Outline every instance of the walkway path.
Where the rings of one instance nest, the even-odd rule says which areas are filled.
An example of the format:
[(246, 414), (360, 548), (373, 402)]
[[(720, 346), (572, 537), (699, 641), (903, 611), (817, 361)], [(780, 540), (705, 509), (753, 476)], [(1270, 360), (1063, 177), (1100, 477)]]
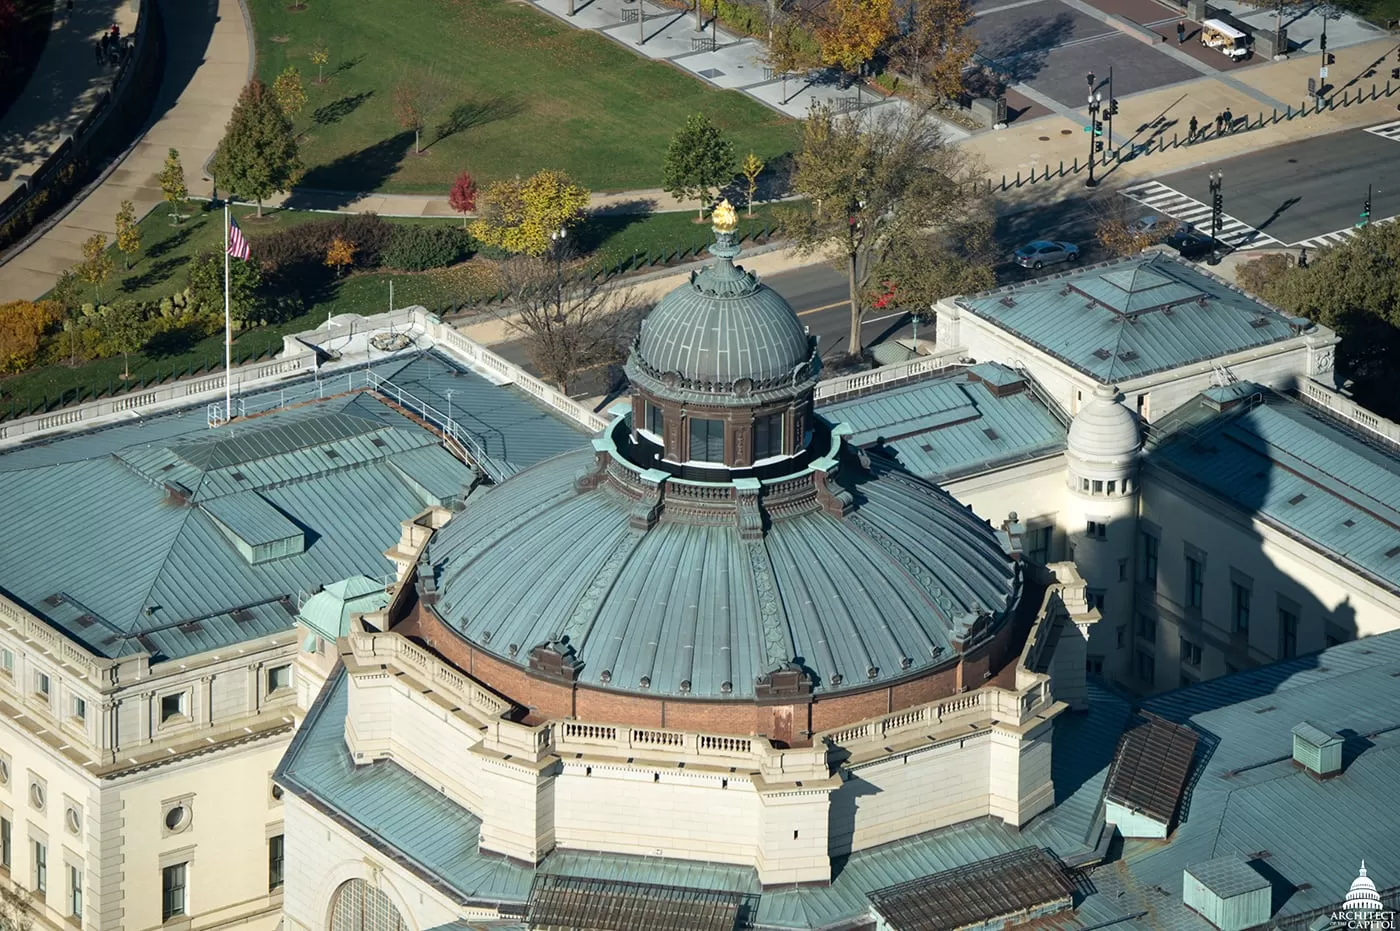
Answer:
[(115, 23), (126, 37), (136, 24), (136, 14), (125, 0), (81, 0), (70, 15), (63, 0), (55, 0), (51, 31), (37, 65), (21, 94), (0, 121), (0, 201), (9, 196), (19, 181), (30, 177), (57, 148), (63, 138), (74, 131), (113, 83), (117, 68), (97, 63), (93, 43)]
[[(95, 231), (114, 237), (114, 218), (123, 199), (133, 200), (138, 217), (162, 201), (156, 177), (170, 148), (179, 149), (191, 194), (207, 190), (208, 181), (201, 181), (200, 167), (216, 148), (239, 92), (248, 79), (251, 59), (248, 33), (238, 0), (162, 0), (167, 56), (164, 74), (148, 130), (111, 175), (63, 219), (28, 248), (0, 268), (0, 296), (35, 299), (48, 290), (60, 272), (82, 259), (80, 243)], [(76, 0), (79, 8), (97, 0)], [(89, 46), (86, 61), (94, 58)]]
[[(250, 41), (238, 0), (164, 0), (169, 61), (152, 127), (116, 171), (60, 223), (19, 256), (0, 267), (0, 295), (35, 298), (48, 289), (59, 273), (80, 260), (80, 242), (96, 230), (113, 235), (113, 218), (122, 199), (133, 199), (140, 214), (161, 202), (155, 177), (170, 146), (180, 149), (192, 194), (205, 194), (212, 187), (198, 172), (217, 144), (239, 90), (250, 75)], [(1140, 143), (1159, 117), (1170, 127), (1184, 127), (1193, 114), (1204, 122), (1228, 107), (1238, 116), (1257, 114), (1267, 99), (1301, 103), (1299, 91), (1317, 68), (1317, 57), (1308, 54), (1290, 61), (1265, 63), (1224, 76), (1217, 74), (1123, 98), (1118, 128)], [(612, 6), (619, 18), (626, 0), (576, 0), (575, 25), (596, 29), (650, 57), (665, 58), (719, 86), (735, 86), (750, 92), (775, 92), (776, 81), (745, 82), (738, 69), (761, 68), (761, 49), (754, 40), (738, 40), (719, 32), (720, 51), (690, 51), (690, 40), (697, 37), (692, 16), (648, 6), (644, 23), (646, 42), (636, 47), (636, 24), (607, 26)], [(1111, 184), (1133, 181), (1301, 138), (1394, 119), (1395, 104), (1382, 100), (1143, 158), (1118, 167), (1105, 179)], [(1086, 155), (1082, 115), (1067, 111), (969, 137), (960, 144), (983, 161), (988, 177), (1023, 174)], [(371, 211), (402, 216), (455, 216), (443, 196), (358, 194), (298, 191), (299, 204), (315, 209), (318, 198), (347, 212)], [(653, 189), (594, 196), (594, 209), (692, 210), (697, 206)], [(1339, 49), (1333, 75), (1359, 77), (1395, 48), (1391, 38)], [(1012, 194), (1010, 199), (1042, 202), (1082, 189), (1083, 180), (1071, 178), (1059, 183), (1030, 185)], [(828, 99), (837, 92), (820, 87), (803, 90), (789, 102), (804, 109), (812, 99)], [(567, 0), (536, 0), (536, 5), (567, 21)]]

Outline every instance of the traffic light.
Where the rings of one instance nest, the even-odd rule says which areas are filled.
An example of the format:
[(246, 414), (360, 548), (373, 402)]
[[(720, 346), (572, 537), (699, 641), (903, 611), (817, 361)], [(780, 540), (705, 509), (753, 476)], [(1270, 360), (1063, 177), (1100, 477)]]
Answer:
[(1392, 68), (1391, 75), (1392, 80), (1400, 81), (1400, 67)]
[(1104, 143), (1101, 139), (1095, 141), (1095, 152), (1102, 152), (1104, 149)]
[(1368, 197), (1364, 203), (1363, 210), (1360, 215), (1360, 219), (1364, 223), (1368, 222), (1371, 214), (1371, 200), (1369, 194)]
[(1213, 195), (1212, 204), (1212, 210), (1218, 213), (1223, 211), (1223, 196), (1221, 192), (1217, 190)]
[(1119, 101), (1115, 98), (1110, 101), (1109, 113), (1112, 117), (1118, 115), (1119, 109)]
[(1335, 55), (1331, 53), (1326, 53), (1326, 60), (1325, 65), (1330, 66), (1335, 63)]
[(1093, 124), (1093, 134), (1096, 136), (1103, 136), (1103, 122), (1096, 119)]

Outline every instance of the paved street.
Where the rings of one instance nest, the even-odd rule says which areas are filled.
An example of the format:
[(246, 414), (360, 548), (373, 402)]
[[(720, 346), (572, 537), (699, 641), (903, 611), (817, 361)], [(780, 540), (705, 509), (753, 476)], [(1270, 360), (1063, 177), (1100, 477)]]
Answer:
[(1144, 212), (1164, 213), (1203, 228), (1209, 223), (1209, 172), (1215, 168), (1224, 171), (1224, 207), (1228, 218), (1225, 240), (1234, 246), (1319, 246), (1351, 236), (1366, 197), (1368, 183), (1372, 186), (1372, 220), (1378, 221), (1400, 215), (1400, 120), (1364, 129), (1350, 130), (1299, 142), (1162, 177), (1159, 181), (1136, 185), (1124, 190), (1144, 203)]

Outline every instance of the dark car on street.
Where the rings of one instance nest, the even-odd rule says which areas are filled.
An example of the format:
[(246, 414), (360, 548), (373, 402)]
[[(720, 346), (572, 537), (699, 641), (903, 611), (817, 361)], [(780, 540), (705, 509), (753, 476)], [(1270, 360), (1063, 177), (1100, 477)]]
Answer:
[(1176, 251), (1185, 259), (1194, 260), (1206, 257), (1222, 245), (1207, 234), (1194, 229), (1179, 229), (1164, 239), (1163, 243)]

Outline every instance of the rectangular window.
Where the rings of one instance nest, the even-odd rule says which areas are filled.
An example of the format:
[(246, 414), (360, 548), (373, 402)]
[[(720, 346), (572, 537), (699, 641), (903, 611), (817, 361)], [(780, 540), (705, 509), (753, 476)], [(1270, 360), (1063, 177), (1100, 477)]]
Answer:
[(1089, 538), (1101, 540), (1106, 539), (1106, 535), (1107, 523), (1091, 520), (1087, 522), (1086, 534)]
[(1117, 484), (1115, 480), (1108, 480), (1106, 487), (1107, 495), (1112, 495), (1116, 494), (1116, 488)]
[(1144, 557), (1143, 562), (1144, 580), (1150, 588), (1155, 590), (1157, 581), (1158, 559), (1158, 553), (1160, 542), (1157, 537), (1144, 532), (1141, 536)]
[(187, 715), (186, 702), (186, 694), (182, 692), (162, 696), (160, 700), (160, 719), (163, 724)]
[(694, 461), (720, 463), (724, 462), (724, 421), (692, 417), (689, 421), (690, 439), (690, 460)]
[(1118, 565), (1118, 579), (1121, 583), (1127, 581), (1128, 577), (1128, 559), (1120, 559)]
[(664, 415), (661, 408), (648, 402), (644, 405), (645, 417), (645, 430), (660, 438), (664, 438)]
[(73, 699), (73, 706), (72, 713), (74, 718), (81, 722), (85, 721), (86, 717), (86, 703), (84, 699), (75, 696)]
[(754, 448), (753, 457), (755, 461), (783, 454), (783, 414), (779, 413), (756, 418), (754, 430)]
[(1155, 678), (1155, 666), (1153, 656), (1145, 651), (1136, 652), (1137, 677), (1142, 683), (1148, 686), (1153, 686)]
[(14, 655), (12, 651), (8, 649), (4, 649), (0, 651), (0, 671), (12, 676), (14, 671)]
[(1103, 662), (1104, 660), (1102, 656), (1088, 656), (1086, 663), (1086, 674), (1093, 676), (1101, 676), (1103, 672)]
[(186, 900), (187, 864), (183, 863), (162, 868), (162, 910), (163, 922), (186, 914)]
[(1232, 583), (1232, 631), (1238, 633), (1246, 633), (1249, 628), (1252, 593), (1250, 589), (1238, 583)]
[(1203, 601), (1203, 585), (1204, 581), (1203, 564), (1200, 560), (1187, 556), (1186, 560), (1187, 570), (1187, 606), (1196, 609), (1201, 609)]
[(1092, 480), (1092, 494), (1102, 494), (1104, 489), (1104, 482), (1101, 480)]
[(11, 869), (12, 863), (12, 822), (7, 818), (0, 818), (0, 866), (7, 870)]
[(271, 694), (291, 687), (292, 670), (290, 665), (280, 665), (267, 670), (267, 692)]
[(1105, 593), (1101, 590), (1091, 590), (1086, 590), (1086, 599), (1088, 607), (1092, 610), (1096, 610), (1102, 613), (1104, 608), (1104, 603)]
[(36, 692), (40, 695), (47, 698), (50, 695), (51, 687), (50, 677), (46, 674), (42, 673), (37, 673), (35, 683)]
[(1194, 668), (1199, 668), (1201, 661), (1201, 647), (1198, 645), (1184, 638), (1180, 640), (1181, 657), (1182, 663), (1187, 666)]
[(1081, 491), (1088, 492), (1090, 488), (1090, 480), (1084, 477), (1081, 481)]
[(1281, 638), (1281, 658), (1286, 659), (1297, 656), (1297, 640), (1299, 619), (1297, 613), (1281, 607), (1279, 611), (1279, 622)]
[(284, 882), (284, 835), (276, 835), (268, 838), (268, 863), (269, 891), (274, 891), (282, 887)]
[(1027, 555), (1030, 560), (1040, 565), (1047, 565), (1049, 561), (1053, 535), (1053, 526), (1047, 525), (1030, 529), (1027, 534)]
[(34, 890), (41, 895), (46, 893), (47, 885), (47, 849), (45, 844), (39, 841), (33, 841)]
[(70, 865), (68, 869), (69, 873), (69, 914), (77, 919), (82, 919), (83, 908), (82, 869), (77, 866)]
[(1126, 625), (1118, 625), (1116, 629), (1116, 644), (1117, 648), (1121, 649), (1125, 646), (1126, 632)]
[(1138, 624), (1137, 633), (1138, 639), (1148, 643), (1155, 643), (1156, 637), (1156, 621), (1154, 617), (1144, 613), (1138, 614)]

